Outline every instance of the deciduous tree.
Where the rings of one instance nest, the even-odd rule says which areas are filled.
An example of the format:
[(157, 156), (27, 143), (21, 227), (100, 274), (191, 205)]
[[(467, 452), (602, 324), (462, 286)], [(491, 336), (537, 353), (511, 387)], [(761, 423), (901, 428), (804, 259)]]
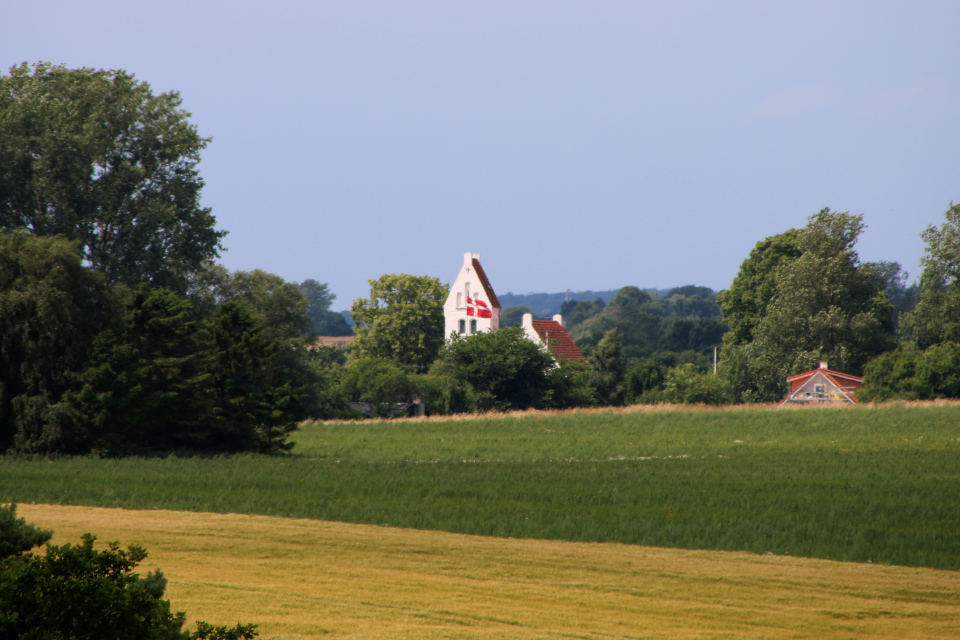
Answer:
[(757, 244), (741, 266), (729, 289), (720, 293), (716, 299), (721, 308), (723, 321), (730, 330), (724, 341), (727, 346), (746, 344), (752, 341), (755, 328), (766, 315), (767, 306), (776, 294), (776, 280), (780, 267), (798, 258), (802, 252), (799, 243), (800, 230), (791, 229), (785, 232), (767, 238)]
[(887, 299), (880, 276), (872, 265), (860, 263), (854, 247), (864, 228), (861, 215), (834, 212), (824, 209), (809, 219), (808, 224), (795, 238), (800, 255), (788, 261), (779, 260), (773, 274), (774, 294), (765, 304), (762, 318), (752, 327), (752, 342), (737, 345), (735, 335), (724, 345), (725, 373), (736, 386), (736, 393), (744, 399), (774, 400), (783, 395), (785, 376), (816, 366), (817, 361), (827, 360), (833, 368), (857, 374), (870, 359), (893, 347), (892, 307)]
[(344, 336), (352, 334), (352, 329), (341, 314), (330, 310), (332, 302), (336, 299), (336, 295), (332, 293), (326, 283), (320, 283), (313, 279), (309, 279), (299, 284), (301, 292), (308, 301), (307, 315), (311, 318), (313, 333), (319, 336)]
[(477, 392), (479, 408), (503, 410), (550, 406), (552, 393), (549, 372), (554, 366), (554, 359), (537, 344), (527, 338), (521, 328), (503, 328), (491, 333), (482, 332), (465, 337), (457, 336), (445, 346), (442, 357), (443, 363), (457, 380), (468, 385)]
[(250, 640), (258, 635), (255, 625), (239, 624), (232, 628), (197, 622), (197, 632), (182, 632), (186, 614), (172, 612), (169, 600), (162, 599), (168, 581), (158, 569), (142, 577), (133, 571), (147, 555), (144, 548), (134, 545), (123, 551), (116, 542), (101, 551), (94, 548), (95, 536), (85, 534), (80, 545), (48, 546), (45, 554), (23, 554), (29, 549), (49, 541), (50, 532), (40, 532), (15, 516), (15, 506), (0, 506), (0, 637), (28, 640), (126, 640), (132, 638), (143, 640)]
[(927, 245), (926, 254), (922, 259), (921, 293), (919, 302), (914, 310), (902, 316), (902, 335), (922, 349), (946, 342), (960, 343), (960, 204), (952, 204), (945, 214), (945, 222), (940, 226), (930, 226), (921, 234)]
[(83, 258), (112, 281), (135, 285), (144, 282), (184, 291), (190, 274), (201, 268), (203, 262), (217, 256), (225, 232), (216, 230), (211, 210), (199, 204), (203, 182), (197, 170), (201, 151), (211, 140), (199, 136), (176, 91), (154, 95), (149, 85), (122, 70), (70, 69), (45, 63), (23, 64), (0, 78), (0, 229), (26, 229), (39, 236), (59, 236), (78, 241)]
[(389, 359), (401, 365), (426, 368), (435, 360), (444, 342), (443, 330), (444, 326), (443, 306), (450, 288), (433, 277), (396, 274), (382, 276), (376, 280), (370, 280), (371, 290), (369, 298), (354, 300), (351, 315), (356, 322), (353, 352), (357, 358), (369, 357)]

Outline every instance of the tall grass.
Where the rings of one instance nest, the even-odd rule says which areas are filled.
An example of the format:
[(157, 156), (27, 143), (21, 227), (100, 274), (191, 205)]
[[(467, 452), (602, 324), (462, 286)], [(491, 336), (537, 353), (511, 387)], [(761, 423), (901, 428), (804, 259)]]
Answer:
[(297, 435), (296, 455), (282, 457), (247, 455), (229, 457), (101, 460), (0, 458), (0, 499), (29, 502), (247, 513), (324, 519), (500, 536), (628, 543), (670, 547), (734, 550), (956, 569), (960, 565), (960, 406), (894, 407), (878, 409), (777, 411), (734, 410), (513, 416), (492, 420), (415, 421), (308, 425)]

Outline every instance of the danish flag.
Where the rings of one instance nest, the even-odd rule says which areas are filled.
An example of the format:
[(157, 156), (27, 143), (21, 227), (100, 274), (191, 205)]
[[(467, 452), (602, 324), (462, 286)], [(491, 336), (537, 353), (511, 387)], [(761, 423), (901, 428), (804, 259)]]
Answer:
[(481, 318), (492, 318), (492, 313), (485, 302), (479, 299), (480, 298), (475, 299), (468, 296), (467, 299), (467, 305), (466, 310), (468, 316), (475, 316)]
[(475, 302), (477, 307), (477, 316), (481, 318), (491, 318), (492, 314), (491, 310), (487, 306), (487, 304), (478, 298)]

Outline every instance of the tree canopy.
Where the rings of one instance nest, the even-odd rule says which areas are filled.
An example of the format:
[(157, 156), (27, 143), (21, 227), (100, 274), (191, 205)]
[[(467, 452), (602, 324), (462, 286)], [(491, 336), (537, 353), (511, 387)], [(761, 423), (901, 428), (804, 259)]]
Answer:
[(799, 245), (800, 230), (791, 229), (758, 242), (740, 268), (729, 289), (720, 293), (717, 297), (717, 301), (722, 310), (722, 320), (730, 328), (730, 334), (724, 341), (730, 345), (746, 344), (753, 340), (755, 329), (766, 314), (767, 306), (776, 294), (776, 280), (779, 268), (799, 257), (802, 251)]
[(337, 297), (330, 291), (328, 285), (309, 278), (299, 285), (301, 292), (308, 302), (307, 314), (311, 320), (313, 333), (318, 336), (344, 336), (353, 334), (353, 330), (341, 314), (330, 310), (332, 303)]
[(60, 238), (40, 238), (19, 231), (0, 234), (0, 451), (14, 445), (21, 449), (46, 448), (58, 440), (70, 422), (69, 413), (60, 399), (70, 385), (69, 374), (82, 366), (93, 339), (109, 321), (116, 306), (115, 293), (105, 287), (102, 276), (83, 267), (76, 243)]
[(144, 282), (184, 291), (190, 274), (218, 255), (225, 232), (216, 230), (212, 211), (199, 203), (203, 182), (197, 170), (201, 152), (211, 140), (199, 136), (176, 91), (153, 95), (150, 85), (121, 70), (69, 69), (62, 65), (22, 63), (0, 77), (0, 229), (26, 229), (37, 236), (59, 236), (78, 241), (83, 258), (110, 281), (134, 285)]
[(921, 293), (919, 302), (913, 311), (904, 315), (902, 321), (902, 332), (906, 338), (922, 349), (947, 342), (960, 343), (960, 204), (952, 204), (945, 214), (945, 222), (940, 226), (931, 225), (921, 234), (927, 245), (926, 254), (922, 259)]
[(356, 323), (355, 329), (356, 339), (353, 345), (353, 354), (359, 358), (370, 357), (392, 360), (400, 365), (426, 368), (435, 360), (444, 342), (443, 330), (444, 326), (443, 305), (450, 289), (434, 277), (403, 274), (389, 274), (370, 281), (371, 291), (368, 299), (358, 299), (354, 301), (351, 314)]
[[(733, 319), (753, 341), (738, 345), (736, 332), (731, 331), (724, 347), (725, 370), (740, 398), (772, 400), (782, 397), (785, 376), (815, 367), (818, 361), (825, 360), (834, 368), (857, 374), (869, 360), (894, 346), (892, 310), (883, 288), (884, 284), (877, 268), (870, 264), (861, 264), (854, 247), (864, 228), (861, 216), (824, 210), (810, 217), (806, 227), (792, 238), (800, 255), (784, 260), (785, 251), (779, 257), (746, 262), (747, 270), (740, 272), (759, 289), (772, 280), (775, 292), (767, 301), (754, 296), (752, 305), (743, 305), (749, 312)], [(766, 264), (769, 270), (765, 273), (756, 268), (757, 263)], [(732, 304), (733, 297), (724, 297), (724, 303)], [(775, 240), (765, 246), (774, 248), (779, 242)], [(751, 315), (762, 308), (762, 316)]]
[(479, 408), (503, 410), (549, 407), (552, 391), (552, 385), (549, 373), (554, 367), (554, 359), (539, 345), (528, 339), (521, 328), (509, 327), (492, 332), (480, 332), (466, 337), (457, 335), (446, 346), (443, 352), (440, 367), (447, 370), (458, 380), (476, 391)]

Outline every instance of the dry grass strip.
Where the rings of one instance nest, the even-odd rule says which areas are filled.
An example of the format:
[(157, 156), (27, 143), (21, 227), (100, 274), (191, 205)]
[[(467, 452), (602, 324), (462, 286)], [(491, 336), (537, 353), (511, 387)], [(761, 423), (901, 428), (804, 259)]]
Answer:
[(18, 512), (28, 520), (55, 531), (54, 543), (76, 542), (88, 530), (104, 541), (146, 545), (150, 555), (141, 568), (161, 567), (170, 582), (167, 593), (175, 608), (213, 623), (258, 622), (264, 639), (339, 638), (778, 638), (957, 638), (960, 634), (960, 574), (955, 572), (724, 552), (674, 550), (623, 545), (504, 539), (275, 517), (20, 504)]
[[(363, 423), (418, 421), (470, 421), (477, 420), (534, 417), (533, 418), (575, 415), (656, 413), (701, 412), (718, 412), (767, 411), (771, 410), (790, 411), (850, 410), (854, 411), (875, 410), (893, 406), (918, 408), (933, 407), (951, 407), (960, 406), (960, 399), (939, 399), (938, 400), (892, 401), (881, 403), (865, 403), (854, 405), (843, 403), (816, 405), (791, 404), (782, 406), (777, 403), (765, 403), (722, 405), (688, 404), (670, 404), (662, 403), (649, 405), (639, 404), (617, 407), (603, 407), (556, 409), (532, 409), (508, 411), (504, 412), (494, 411), (448, 415), (363, 419)], [(321, 423), (326, 424), (335, 424), (357, 422), (353, 420), (329, 420)], [(313, 424), (313, 420), (307, 420), (302, 424)]]

